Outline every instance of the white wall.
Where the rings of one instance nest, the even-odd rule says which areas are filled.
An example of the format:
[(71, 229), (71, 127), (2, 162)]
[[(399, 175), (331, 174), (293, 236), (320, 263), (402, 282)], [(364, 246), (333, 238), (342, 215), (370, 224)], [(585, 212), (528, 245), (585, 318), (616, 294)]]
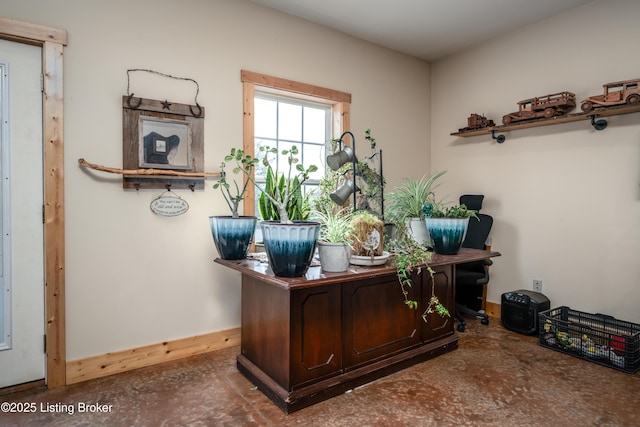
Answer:
[[(147, 68), (176, 76), (193, 78), (200, 83), (199, 104), (205, 107), (205, 169), (214, 172), (230, 147), (242, 145), (242, 89), (239, 70), (245, 69), (352, 93), (351, 128), (362, 145), (364, 128), (370, 127), (385, 155), (385, 176), (392, 186), (404, 176), (421, 176), (429, 166), (429, 64), (256, 5), (245, 0), (113, 0), (107, 1), (61, 0), (54, 2), (0, 0), (0, 13), (7, 18), (67, 29), (69, 42), (65, 50), (64, 72), (65, 118), (66, 271), (67, 359), (71, 360), (240, 326), (240, 275), (212, 262), (216, 255), (206, 217), (229, 213), (222, 198), (207, 181), (205, 191), (177, 191), (191, 205), (187, 215), (171, 218), (154, 216), (148, 205), (162, 190), (123, 191), (120, 176), (85, 171), (77, 165), (78, 158), (113, 167), (122, 166), (122, 118), (121, 97), (127, 93), (127, 68)], [(142, 73), (132, 73), (131, 90), (136, 96), (192, 104), (195, 93), (194, 85)], [(392, 150), (400, 144), (406, 148)]]
[(637, 41), (640, 35), (637, 19), (640, 14), (640, 2), (633, 0), (599, 0), (433, 64), (431, 109), (432, 168), (448, 170), (441, 194), (455, 200), (462, 193), (482, 193), (486, 195), (483, 211), (494, 216), (492, 247), (503, 255), (494, 262), (488, 293), (489, 301), (500, 302), (501, 293), (517, 289), (532, 289), (532, 279), (543, 280), (543, 291), (551, 300), (552, 306), (566, 305), (581, 311), (605, 313), (633, 322), (640, 322), (640, 131), (638, 113), (608, 118), (609, 128), (598, 133), (586, 121), (508, 132), (506, 142), (500, 146), (488, 136), (461, 138), (449, 135), (465, 125), (470, 113), (483, 113), (500, 125), (502, 115), (516, 110), (518, 100), (564, 90), (573, 91), (579, 100), (602, 92), (603, 83), (640, 77), (640, 58), (637, 54)]

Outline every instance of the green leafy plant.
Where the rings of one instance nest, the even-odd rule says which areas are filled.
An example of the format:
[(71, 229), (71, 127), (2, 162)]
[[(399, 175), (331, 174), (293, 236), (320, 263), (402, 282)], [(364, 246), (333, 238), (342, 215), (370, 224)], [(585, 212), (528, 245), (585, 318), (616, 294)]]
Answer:
[[(265, 220), (280, 220), (280, 212), (277, 205), (271, 200), (284, 200), (285, 194), (287, 187), (287, 181), (284, 174), (280, 174), (268, 164), (266, 174), (266, 179), (263, 192), (260, 193), (258, 200), (258, 208), (261, 218)], [(286, 206), (287, 213), (290, 220), (304, 220), (308, 219), (310, 211), (310, 205), (307, 197), (303, 196), (299, 178), (296, 175), (293, 179), (292, 186), (295, 189)]]
[(408, 218), (420, 218), (424, 217), (422, 208), (425, 203), (434, 202), (435, 195), (433, 191), (437, 186), (436, 181), (447, 171), (440, 171), (430, 175), (425, 174), (419, 179), (406, 179), (403, 185), (396, 187), (394, 192), (390, 193), (386, 198), (387, 207), (386, 211), (389, 217), (401, 222)]
[(351, 246), (351, 242), (350, 235), (353, 230), (353, 224), (352, 222), (353, 214), (350, 207), (346, 207), (340, 209), (325, 211), (314, 211), (312, 217), (320, 222), (321, 226), (319, 234), (319, 241), (322, 241), (332, 243), (344, 243)]
[(370, 128), (367, 128), (364, 133), (365, 133), (365, 139), (369, 142), (371, 150), (375, 150), (376, 146), (376, 142), (375, 138), (372, 137)]
[[(242, 183), (242, 189), (238, 184), (237, 180), (233, 180), (234, 189), (232, 190), (228, 180), (227, 179), (227, 174), (225, 170), (226, 165), (223, 161), (220, 165), (221, 178), (212, 186), (214, 190), (220, 189), (227, 205), (231, 211), (231, 216), (234, 218), (238, 218), (238, 207), (240, 206), (240, 202), (244, 200), (244, 195), (247, 190), (247, 186), (249, 185), (249, 179), (245, 178)], [(253, 169), (253, 164), (247, 164), (246, 167), (250, 173)]]
[(252, 182), (254, 186), (266, 196), (266, 198), (276, 206), (279, 217), (280, 223), (292, 223), (293, 220), (289, 217), (288, 207), (292, 203), (296, 203), (299, 199), (301, 187), (309, 178), (310, 174), (318, 170), (317, 166), (311, 165), (306, 168), (300, 163), (298, 157), (299, 151), (297, 147), (293, 146), (288, 150), (283, 150), (279, 153), (287, 158), (288, 170), (281, 175), (285, 178), (280, 189), (278, 182), (278, 173), (272, 173), (272, 182), (276, 182), (277, 191), (269, 192), (265, 185), (258, 184), (253, 177), (252, 172), (256, 165), (260, 162), (269, 169), (270, 165), (269, 154), (278, 154), (278, 149), (265, 146), (260, 148), (260, 151), (264, 153), (262, 160), (256, 157), (251, 156), (241, 149), (232, 148), (230, 154), (224, 157), (226, 162), (235, 162), (234, 172), (242, 171), (248, 180)]
[[(232, 218), (239, 218), (238, 210), (240, 202), (244, 199), (246, 190), (249, 183), (249, 179), (244, 179), (241, 188), (235, 180), (232, 181), (234, 186), (233, 191), (227, 179), (227, 174), (225, 170), (226, 165), (223, 161), (221, 164), (221, 178), (213, 185), (213, 189), (220, 189), (226, 202), (232, 213)], [(250, 163), (245, 166), (250, 173), (253, 169), (254, 163)]]
[(477, 212), (474, 210), (468, 210), (465, 204), (445, 206), (443, 203), (429, 202), (422, 205), (422, 212), (425, 217), (440, 218), (462, 218), (473, 217), (477, 219)]
[[(419, 274), (424, 268), (430, 275), (432, 282), (434, 278), (433, 271), (428, 264), (432, 258), (432, 253), (411, 238), (407, 229), (406, 222), (393, 222), (395, 232), (393, 238), (387, 239), (386, 248), (394, 254), (393, 260), (403, 296), (405, 304), (412, 309), (417, 309), (419, 305), (417, 301), (409, 299), (409, 292), (408, 288), (412, 287), (413, 279), (413, 274)], [(421, 316), (426, 323), (428, 314), (435, 312), (443, 317), (451, 317), (448, 309), (441, 303), (435, 293), (435, 287), (431, 286), (431, 294), (427, 306)]]
[[(381, 218), (382, 216), (382, 198), (384, 183), (384, 179), (375, 166), (375, 162), (374, 158), (380, 154), (380, 152), (373, 152), (371, 155), (355, 162), (355, 178), (353, 175), (353, 164), (349, 162), (345, 164), (335, 171), (328, 168), (325, 175), (320, 181), (318, 195), (314, 198), (313, 207), (314, 209), (326, 212), (335, 206), (334, 202), (330, 199), (329, 194), (333, 192), (344, 183), (344, 179), (352, 179), (358, 188), (356, 196), (356, 210), (366, 210)], [(372, 152), (376, 145), (375, 139), (371, 135), (371, 129), (365, 129), (365, 139), (369, 141)], [(330, 153), (335, 153), (339, 148), (339, 139), (332, 139), (327, 150)]]

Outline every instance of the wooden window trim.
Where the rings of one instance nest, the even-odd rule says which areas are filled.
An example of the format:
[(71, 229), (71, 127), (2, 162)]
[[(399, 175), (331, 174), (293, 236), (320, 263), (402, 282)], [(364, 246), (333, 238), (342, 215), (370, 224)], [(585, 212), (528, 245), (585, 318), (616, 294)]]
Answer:
[[(332, 128), (333, 138), (338, 138), (346, 130), (350, 129), (350, 112), (351, 94), (335, 90), (258, 73), (245, 70), (241, 70), (241, 80), (243, 84), (243, 148), (247, 154), (254, 155), (254, 98), (257, 85), (260, 91), (274, 93), (296, 98), (329, 104), (332, 108)], [(255, 190), (254, 186), (248, 186), (244, 201), (244, 215), (256, 215), (254, 206)]]

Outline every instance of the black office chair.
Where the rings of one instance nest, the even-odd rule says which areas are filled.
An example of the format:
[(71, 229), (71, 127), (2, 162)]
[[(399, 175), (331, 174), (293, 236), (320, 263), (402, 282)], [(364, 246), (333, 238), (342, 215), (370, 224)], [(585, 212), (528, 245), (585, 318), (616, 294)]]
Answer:
[[(466, 325), (463, 314), (480, 318), (482, 324), (488, 325), (489, 321), (487, 314), (481, 312), (484, 286), (489, 282), (489, 272), (488, 267), (492, 264), (492, 260), (483, 260), (456, 265), (456, 318), (458, 322), (458, 331), (464, 332)], [(461, 247), (477, 249), (486, 249), (485, 245), (493, 223), (493, 217), (477, 212), (478, 219), (470, 218), (467, 233)], [(480, 211), (484, 197), (484, 195), (462, 195), (460, 199), (460, 204), (464, 204), (471, 210)]]

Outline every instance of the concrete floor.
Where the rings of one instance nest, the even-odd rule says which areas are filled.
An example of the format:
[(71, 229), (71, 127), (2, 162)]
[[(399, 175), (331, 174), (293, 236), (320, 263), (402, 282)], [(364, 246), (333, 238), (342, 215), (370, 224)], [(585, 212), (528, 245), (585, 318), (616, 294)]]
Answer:
[(235, 365), (239, 347), (227, 349), (52, 390), (35, 389), (0, 397), (0, 402), (20, 402), (23, 407), (35, 409), (33, 413), (0, 413), (0, 426), (324, 426), (640, 426), (640, 373), (630, 374), (541, 347), (536, 337), (524, 336), (504, 329), (498, 320), (493, 319), (489, 326), (480, 325), (478, 321), (469, 320), (466, 332), (460, 334), (459, 349), (294, 413), (286, 415), (239, 373)]

